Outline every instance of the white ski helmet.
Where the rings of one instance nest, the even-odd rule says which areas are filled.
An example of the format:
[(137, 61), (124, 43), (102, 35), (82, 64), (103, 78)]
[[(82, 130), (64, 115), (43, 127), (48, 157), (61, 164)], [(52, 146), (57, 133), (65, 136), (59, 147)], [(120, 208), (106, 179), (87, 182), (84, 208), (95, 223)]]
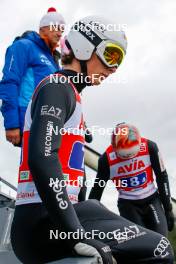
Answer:
[[(69, 32), (67, 36), (67, 40), (71, 47), (74, 54), (75, 58), (81, 61), (86, 61), (90, 59), (94, 50), (99, 58), (109, 67), (119, 66), (123, 59), (125, 55), (127, 47), (127, 40), (124, 31), (123, 31), (115, 27), (118, 26), (109, 21), (101, 17), (93, 16), (88, 16), (76, 22), (72, 27)], [(114, 64), (112, 57), (107, 59), (106, 59), (109, 54), (108, 48), (111, 48), (111, 52), (114, 49), (113, 57), (115, 54)], [(116, 58), (116, 54), (118, 51), (118, 61)]]

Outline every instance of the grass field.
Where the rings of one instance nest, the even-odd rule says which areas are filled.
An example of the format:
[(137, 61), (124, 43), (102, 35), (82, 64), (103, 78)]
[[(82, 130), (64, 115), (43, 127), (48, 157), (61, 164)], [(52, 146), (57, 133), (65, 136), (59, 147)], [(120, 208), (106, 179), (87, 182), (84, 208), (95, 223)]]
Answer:
[(175, 260), (174, 264), (176, 264), (176, 226), (173, 231), (169, 234), (169, 239), (171, 243), (174, 250)]

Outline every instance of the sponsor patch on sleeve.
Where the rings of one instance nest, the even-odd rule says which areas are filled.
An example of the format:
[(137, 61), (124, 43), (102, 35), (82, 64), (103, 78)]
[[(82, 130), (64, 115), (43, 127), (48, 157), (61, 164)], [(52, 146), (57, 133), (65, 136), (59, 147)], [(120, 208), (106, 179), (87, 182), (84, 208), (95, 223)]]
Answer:
[(29, 180), (29, 178), (30, 172), (28, 171), (21, 171), (20, 174), (20, 178), (21, 182), (23, 180)]

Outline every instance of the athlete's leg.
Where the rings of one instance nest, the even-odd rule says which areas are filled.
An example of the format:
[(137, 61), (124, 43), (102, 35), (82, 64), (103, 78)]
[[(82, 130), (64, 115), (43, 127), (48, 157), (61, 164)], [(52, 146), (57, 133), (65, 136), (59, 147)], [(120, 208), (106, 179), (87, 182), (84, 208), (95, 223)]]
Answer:
[(68, 247), (65, 240), (61, 240), (56, 238), (56, 236), (53, 240), (50, 234), (50, 230), (57, 231), (53, 224), (50, 220), (47, 212), (41, 205), (37, 204), (30, 204), (32, 205), (17, 206), (14, 217), (11, 230), (11, 240), (13, 249), (16, 255), (20, 260), (24, 264), (41, 264), (71, 256), (71, 251)]
[[(95, 232), (100, 234), (93, 237), (97, 239), (102, 239), (102, 241), (110, 246), (114, 256), (116, 259), (118, 264), (145, 264), (143, 263), (152, 264), (156, 263), (160, 264), (165, 263), (169, 264), (173, 263), (173, 254), (171, 246), (168, 240), (163, 236), (150, 230), (146, 229), (127, 220), (115, 214), (108, 210), (97, 201), (95, 200), (89, 200), (75, 205), (75, 209), (79, 218), (81, 223), (87, 232), (91, 232), (93, 230), (98, 230)], [(112, 235), (110, 239), (110, 234)], [(111, 234), (115, 234), (114, 236)]]
[(167, 222), (166, 219), (163, 208), (162, 207), (160, 199), (157, 197), (147, 206), (146, 223), (146, 227), (165, 236), (169, 235), (168, 234)]
[(144, 226), (145, 226), (145, 224), (141, 216), (139, 208), (134, 204), (131, 202), (124, 199), (119, 199), (118, 204), (118, 208), (121, 216), (139, 225)]
[[(172, 264), (172, 251), (169, 242), (159, 234), (141, 227), (113, 213), (107, 209), (97, 201), (93, 200), (89, 200), (74, 205), (76, 211), (81, 223), (86, 231), (98, 230), (106, 235), (110, 232), (111, 237), (106, 237), (102, 238), (97, 235), (94, 238), (101, 240), (110, 246), (114, 256), (118, 262), (118, 264), (141, 264), (145, 263), (152, 264), (156, 263), (161, 264), (163, 263), (168, 264)], [(40, 205), (17, 206), (11, 232), (11, 238), (14, 251), (19, 259), (25, 264), (39, 264), (48, 262), (71, 256), (71, 248), (68, 248), (67, 241), (66, 239), (61, 240), (60, 237), (51, 239), (50, 231), (57, 231), (59, 235), (62, 230), (61, 226), (56, 228), (50, 220), (45, 208)], [(116, 234), (112, 237), (112, 233)]]

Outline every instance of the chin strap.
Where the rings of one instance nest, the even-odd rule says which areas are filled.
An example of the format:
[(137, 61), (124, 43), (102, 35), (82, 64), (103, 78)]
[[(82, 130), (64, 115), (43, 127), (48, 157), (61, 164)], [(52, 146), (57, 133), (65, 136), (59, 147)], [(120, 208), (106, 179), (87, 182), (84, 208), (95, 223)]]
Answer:
[[(81, 72), (83, 75), (84, 79), (84, 81), (86, 76), (87, 78), (87, 61), (81, 60), (80, 59)], [(86, 82), (86, 86), (91, 86), (91, 83), (85, 81), (85, 84)]]
[(81, 72), (86, 76), (87, 76), (87, 61), (81, 60), (80, 59)]

